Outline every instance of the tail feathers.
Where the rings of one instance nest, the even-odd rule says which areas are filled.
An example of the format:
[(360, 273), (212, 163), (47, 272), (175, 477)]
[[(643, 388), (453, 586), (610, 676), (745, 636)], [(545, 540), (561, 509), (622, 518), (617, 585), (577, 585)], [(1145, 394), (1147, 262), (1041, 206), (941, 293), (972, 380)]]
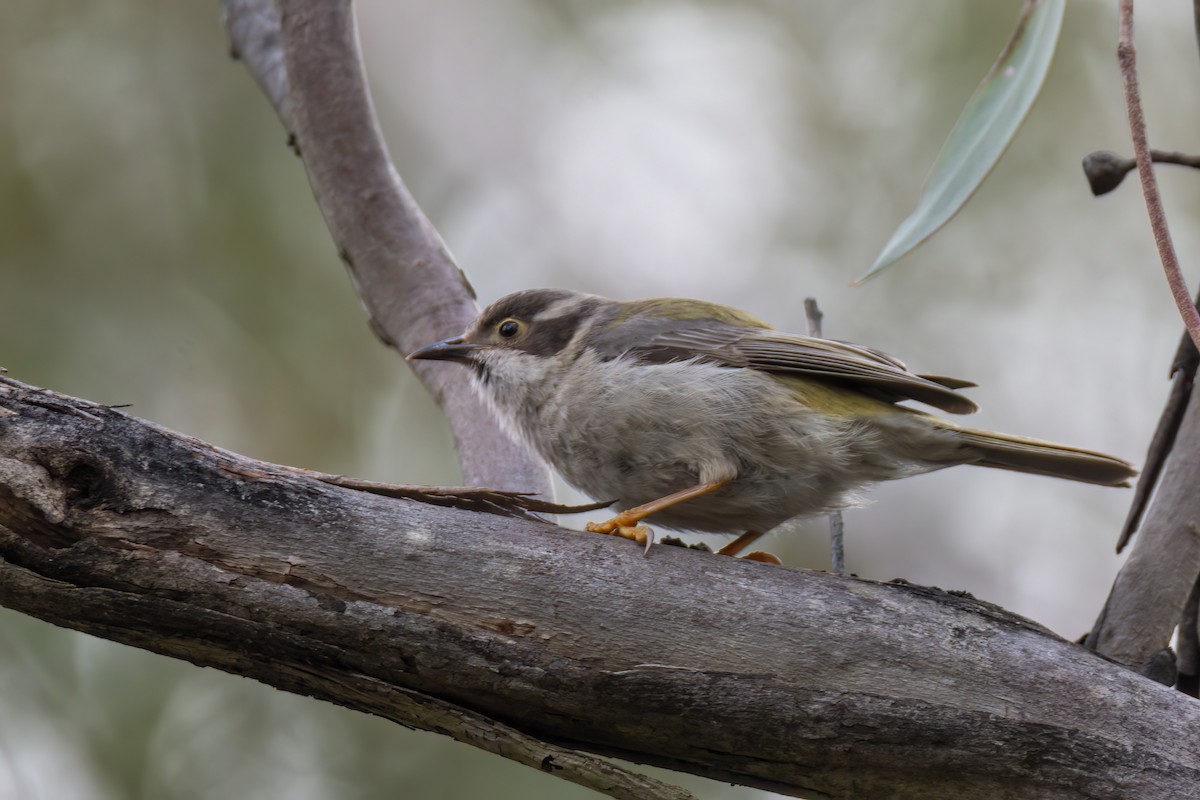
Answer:
[(1044, 475), (1106, 486), (1129, 486), (1129, 480), (1138, 474), (1131, 464), (1121, 459), (1101, 453), (1028, 438), (963, 428), (955, 430), (964, 443), (981, 453), (982, 457), (975, 463), (981, 466)]

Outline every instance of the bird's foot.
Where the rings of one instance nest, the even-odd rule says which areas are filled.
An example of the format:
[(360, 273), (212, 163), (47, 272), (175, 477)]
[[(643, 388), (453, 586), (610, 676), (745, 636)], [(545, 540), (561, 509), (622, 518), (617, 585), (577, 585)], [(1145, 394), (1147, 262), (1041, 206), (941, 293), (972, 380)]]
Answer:
[(648, 526), (637, 524), (640, 520), (628, 518), (619, 513), (616, 517), (599, 523), (592, 522), (587, 524), (585, 529), (590, 532), (617, 536), (632, 540), (644, 546), (647, 553), (654, 540), (653, 530)]

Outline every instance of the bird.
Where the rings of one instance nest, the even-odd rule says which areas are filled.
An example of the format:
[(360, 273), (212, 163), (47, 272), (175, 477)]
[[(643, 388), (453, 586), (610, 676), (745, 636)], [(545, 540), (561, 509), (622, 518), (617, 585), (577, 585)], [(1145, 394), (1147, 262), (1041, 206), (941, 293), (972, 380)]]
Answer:
[(914, 401), (951, 414), (973, 414), (978, 406), (960, 391), (975, 386), (971, 381), (911, 372), (903, 362), (876, 349), (837, 340), (781, 332), (745, 311), (710, 302), (675, 297), (623, 301), (562, 289), (532, 289), (512, 293), (490, 304), (462, 334), (415, 350), (408, 359), (457, 362), (469, 367), (476, 388), (512, 435), (528, 444), (571, 485), (596, 500), (611, 500), (619, 513), (586, 529), (639, 541), (649, 550), (654, 527), (738, 535), (717, 553), (735, 556), (763, 534), (789, 520), (861, 505), (870, 485), (960, 465), (976, 465), (1108, 486), (1126, 486), (1137, 471), (1125, 460), (1091, 450), (968, 427), (900, 403)]

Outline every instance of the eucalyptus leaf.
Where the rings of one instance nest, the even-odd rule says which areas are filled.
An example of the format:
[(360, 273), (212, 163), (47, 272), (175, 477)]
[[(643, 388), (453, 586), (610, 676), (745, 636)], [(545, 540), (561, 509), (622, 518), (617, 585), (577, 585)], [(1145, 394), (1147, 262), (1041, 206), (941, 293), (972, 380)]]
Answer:
[(957, 213), (983, 182), (1012, 140), (1041, 89), (1057, 44), (1066, 0), (1026, 0), (1013, 35), (965, 107), (936, 159), (917, 208), (902, 222), (867, 273), (855, 281), (856, 286), (876, 275), (929, 238)]

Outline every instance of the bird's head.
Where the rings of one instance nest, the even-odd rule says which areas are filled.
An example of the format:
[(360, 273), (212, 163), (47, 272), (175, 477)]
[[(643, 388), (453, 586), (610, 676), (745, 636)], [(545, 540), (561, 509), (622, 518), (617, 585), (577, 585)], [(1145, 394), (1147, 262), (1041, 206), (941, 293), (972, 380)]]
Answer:
[(462, 335), (440, 341), (419, 349), (408, 356), (408, 360), (441, 360), (461, 362), (470, 366), (482, 384), (495, 388), (495, 382), (507, 384), (545, 379), (554, 365), (571, 361), (582, 345), (582, 335), (600, 318), (611, 318), (615, 303), (604, 298), (560, 289), (536, 289), (518, 292), (499, 299), (484, 310)]

